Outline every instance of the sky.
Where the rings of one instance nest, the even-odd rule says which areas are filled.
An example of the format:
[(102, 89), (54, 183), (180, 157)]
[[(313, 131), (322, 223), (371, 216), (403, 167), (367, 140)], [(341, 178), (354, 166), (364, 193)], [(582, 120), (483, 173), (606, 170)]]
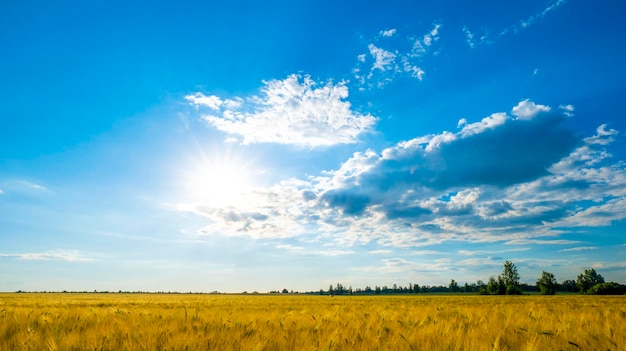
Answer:
[(311, 291), (337, 284), (359, 288), (398, 284), (447, 285), (451, 280), (472, 283), (500, 274), (505, 260), (515, 262), (523, 282), (534, 284), (543, 271), (552, 272), (560, 283), (592, 267), (608, 281), (626, 282), (626, 121), (622, 102), (626, 92), (625, 3), (615, 0), (600, 2), (577, 0), (473, 1), (273, 1), (133, 2), (109, 1), (25, 1), (1, 2), (0, 8), (0, 291), (116, 290), (221, 292), (288, 290)]

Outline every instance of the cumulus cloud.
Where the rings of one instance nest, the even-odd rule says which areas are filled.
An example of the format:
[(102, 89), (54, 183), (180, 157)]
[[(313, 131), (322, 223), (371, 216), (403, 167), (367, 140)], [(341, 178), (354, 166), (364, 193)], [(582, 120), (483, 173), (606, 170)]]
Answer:
[(534, 118), (538, 114), (544, 112), (548, 112), (552, 109), (548, 106), (544, 105), (536, 104), (528, 99), (522, 101), (512, 109), (512, 114), (518, 118), (518, 119), (527, 120)]
[(420, 136), (398, 143), (379, 152), (371, 150), (355, 153), (338, 168), (304, 179), (291, 179), (271, 187), (249, 192), (245, 201), (235, 208), (213, 208), (205, 204), (177, 205), (176, 210), (198, 213), (209, 220), (203, 234), (247, 235), (256, 238), (281, 238), (305, 235), (319, 235), (320, 240), (329, 240), (339, 247), (375, 243), (379, 246), (417, 248), (454, 241), (473, 243), (496, 242), (525, 247), (511, 251), (524, 250), (531, 245), (576, 245), (580, 242), (566, 238), (570, 230), (609, 225), (613, 222), (626, 218), (626, 162), (613, 161), (608, 150), (618, 131), (601, 124), (594, 135), (583, 137), (566, 127), (565, 121), (569, 118), (546, 107), (524, 99), (509, 114), (504, 112), (494, 113), (478, 121), (461, 123), (459, 131)]
[(362, 114), (353, 110), (348, 99), (348, 87), (342, 82), (335, 84), (331, 81), (319, 84), (309, 77), (293, 74), (282, 80), (272, 80), (265, 82), (260, 95), (247, 98), (223, 99), (216, 96), (206, 96), (200, 92), (185, 97), (189, 102), (199, 108), (207, 108), (202, 117), (207, 124), (230, 135), (240, 137), (243, 144), (262, 143), (272, 143), (289, 144), (308, 147), (329, 146), (356, 142), (360, 135), (371, 130), (378, 119), (370, 114)]

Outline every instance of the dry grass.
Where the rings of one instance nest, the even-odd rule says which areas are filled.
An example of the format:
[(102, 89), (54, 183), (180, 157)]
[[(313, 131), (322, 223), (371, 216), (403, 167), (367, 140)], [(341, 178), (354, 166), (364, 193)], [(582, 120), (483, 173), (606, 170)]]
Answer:
[(331, 298), (324, 296), (190, 295), (59, 294), (0, 294), (0, 350), (626, 350), (626, 297), (568, 296), (422, 296), (344, 296)]

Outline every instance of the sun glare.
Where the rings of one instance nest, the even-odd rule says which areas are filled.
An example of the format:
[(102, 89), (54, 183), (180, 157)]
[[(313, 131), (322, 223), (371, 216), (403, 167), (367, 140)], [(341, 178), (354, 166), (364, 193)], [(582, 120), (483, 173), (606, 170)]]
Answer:
[(231, 158), (221, 159), (217, 158), (212, 160), (205, 160), (196, 164), (187, 174), (185, 185), (187, 196), (205, 203), (215, 205), (235, 205), (242, 200), (243, 195), (252, 188), (252, 181), (249, 174), (250, 170), (238, 160)]

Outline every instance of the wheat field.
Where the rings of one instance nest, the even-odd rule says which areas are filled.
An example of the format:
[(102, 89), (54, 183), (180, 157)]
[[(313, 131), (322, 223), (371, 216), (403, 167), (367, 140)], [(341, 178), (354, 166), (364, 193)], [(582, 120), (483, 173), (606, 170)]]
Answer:
[(0, 294), (0, 350), (626, 350), (626, 298), (589, 296), (483, 296), (449, 295), (373, 296), (244, 295), (140, 294)]

